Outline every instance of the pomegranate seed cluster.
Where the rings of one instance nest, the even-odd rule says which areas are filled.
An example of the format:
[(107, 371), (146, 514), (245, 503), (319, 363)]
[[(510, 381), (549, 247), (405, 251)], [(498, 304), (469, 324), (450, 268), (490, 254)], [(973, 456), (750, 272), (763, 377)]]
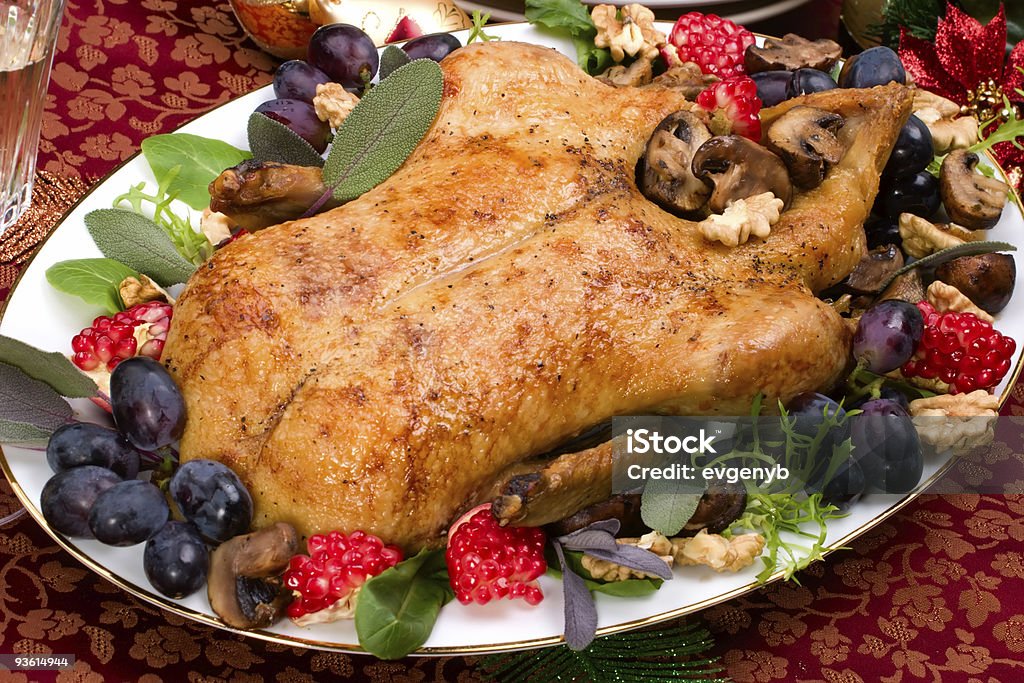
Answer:
[(713, 112), (719, 110), (732, 124), (732, 132), (758, 142), (761, 138), (761, 121), (759, 115), (763, 102), (757, 97), (757, 84), (748, 76), (736, 76), (711, 85), (698, 95), (697, 102), (703, 109)]
[(529, 527), (501, 527), (491, 512), (490, 507), (476, 510), (450, 534), (446, 554), (450, 582), (457, 599), (464, 604), (476, 603), (485, 604), (493, 599), (510, 598), (523, 598), (528, 604), (537, 605), (544, 597), (535, 580), (545, 572), (547, 566), (544, 558), (545, 534), (541, 529)]
[(903, 376), (938, 379), (950, 385), (950, 393), (968, 393), (979, 389), (992, 390), (1009, 371), (1016, 346), (1015, 341), (995, 330), (990, 323), (980, 320), (975, 314), (953, 312), (939, 313), (927, 302), (922, 301), (916, 305), (924, 317), (924, 329), (921, 340), (913, 356), (901, 369)]
[(690, 12), (679, 17), (668, 36), (668, 42), (661, 52), (666, 64), (671, 67), (687, 62), (695, 62), (704, 73), (712, 74), (724, 79), (745, 73), (744, 59), (746, 48), (755, 43), (755, 37), (751, 32), (729, 20), (713, 14), (702, 14), (698, 12)]
[(155, 301), (137, 305), (112, 317), (102, 316), (95, 318), (91, 326), (84, 329), (72, 339), (73, 363), (83, 371), (98, 370), (102, 366), (111, 371), (123, 360), (140, 354), (159, 361), (173, 315), (173, 307), (169, 304)]
[(292, 558), (283, 578), (285, 587), (296, 593), (297, 597), (288, 607), (288, 616), (295, 619), (329, 608), (340, 600), (346, 600), (369, 579), (396, 565), (402, 558), (402, 552), (398, 547), (384, 544), (377, 536), (358, 530), (347, 536), (337, 530), (324, 535), (312, 535), (307, 542), (308, 555), (297, 555)]

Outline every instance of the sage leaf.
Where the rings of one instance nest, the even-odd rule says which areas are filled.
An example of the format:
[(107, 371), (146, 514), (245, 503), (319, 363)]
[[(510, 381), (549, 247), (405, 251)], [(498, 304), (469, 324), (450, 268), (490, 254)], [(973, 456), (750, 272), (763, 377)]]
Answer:
[(0, 363), (12, 366), (31, 378), (46, 384), (60, 395), (71, 398), (86, 398), (96, 396), (98, 390), (94, 381), (82, 373), (64, 356), (56, 352), (45, 352), (19, 340), (0, 335)]
[(647, 526), (669, 537), (678, 533), (693, 515), (703, 494), (695, 491), (695, 482), (652, 479), (646, 483), (641, 499), (641, 518)]
[(103, 307), (107, 313), (114, 314), (124, 309), (119, 290), (119, 284), (129, 277), (138, 277), (138, 273), (116, 260), (105, 258), (92, 258), (62, 261), (47, 269), (46, 278), (50, 285), (59, 291), (78, 297), (88, 303)]
[(595, 638), (598, 624), (597, 610), (591, 593), (582, 577), (577, 574), (568, 566), (563, 549), (560, 543), (554, 541), (553, 546), (561, 568), (564, 599), (564, 635), (567, 645), (571, 650), (578, 651), (586, 649)]
[(0, 441), (19, 442), (44, 440), (57, 428), (71, 420), (72, 410), (69, 404), (52, 388), (46, 383), (30, 377), (19, 369), (11, 365), (0, 363)]
[(950, 260), (964, 256), (973, 256), (1006, 251), (1011, 252), (1016, 251), (1016, 247), (1010, 243), (995, 241), (973, 241), (946, 248), (917, 260), (900, 268), (885, 282), (880, 291), (884, 291), (896, 278), (915, 268), (936, 266)]
[(402, 562), (367, 581), (361, 589), (356, 606), (355, 625), (360, 644), (365, 650), (381, 659), (398, 659), (418, 649), (429, 637), (441, 608), (454, 597), (447, 574), (443, 550), (430, 551), (424, 550), (417, 555)]
[(437, 63), (427, 59), (417, 59), (399, 68), (378, 85), (367, 92), (337, 130), (332, 148), (324, 165), (323, 176), (325, 184), (332, 189), (334, 200), (345, 202), (360, 196), (392, 175), (412, 152), (432, 125), (439, 109), (443, 88), (443, 74)]
[(385, 48), (380, 57), (379, 75), (381, 82), (385, 79), (398, 68), (410, 62), (411, 60), (406, 52), (398, 46), (390, 45)]
[(605, 530), (587, 528), (559, 538), (559, 542), (567, 549), (588, 552), (593, 549), (603, 550), (607, 552), (613, 552), (617, 545), (613, 533)]
[(119, 261), (138, 272), (146, 275), (162, 286), (169, 286), (187, 281), (197, 267), (181, 256), (163, 230), (151, 220), (134, 212), (121, 209), (97, 209), (85, 215), (85, 224), (90, 234), (102, 253), (107, 257)]
[(304, 139), (286, 126), (259, 112), (254, 112), (249, 118), (247, 132), (249, 145), (255, 160), (261, 162), (273, 162), (310, 167), (323, 167), (324, 158)]
[(166, 188), (167, 194), (175, 196), (193, 208), (201, 211), (211, 203), (208, 186), (223, 170), (235, 166), (252, 155), (223, 141), (185, 133), (173, 133), (150, 136), (142, 141), (142, 151), (158, 183), (174, 169), (179, 169)]

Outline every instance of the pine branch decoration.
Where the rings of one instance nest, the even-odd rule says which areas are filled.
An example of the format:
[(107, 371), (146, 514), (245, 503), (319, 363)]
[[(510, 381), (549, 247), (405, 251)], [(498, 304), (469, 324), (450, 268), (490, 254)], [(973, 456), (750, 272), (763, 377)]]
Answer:
[(718, 675), (722, 670), (715, 658), (705, 656), (715, 643), (706, 629), (697, 622), (681, 622), (663, 629), (628, 632), (596, 639), (586, 650), (575, 652), (565, 646), (483, 657), (479, 662), (479, 671), (497, 683), (519, 683), (523, 681), (556, 681), (588, 683), (658, 683), (670, 681), (712, 683), (728, 683), (730, 679)]
[(870, 28), (870, 34), (880, 40), (882, 44), (894, 49), (898, 46), (901, 26), (907, 28), (914, 37), (930, 41), (935, 38), (938, 21), (945, 14), (946, 0), (888, 0), (883, 9), (883, 22)]

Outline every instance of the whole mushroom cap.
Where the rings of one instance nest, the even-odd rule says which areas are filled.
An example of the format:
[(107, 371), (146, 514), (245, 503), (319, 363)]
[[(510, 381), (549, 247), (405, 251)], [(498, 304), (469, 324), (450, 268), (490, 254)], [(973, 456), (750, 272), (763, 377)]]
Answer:
[(730, 202), (769, 192), (783, 201), (784, 210), (792, 200), (792, 186), (786, 166), (778, 156), (768, 149), (744, 137), (735, 135), (713, 137), (698, 148), (692, 163), (693, 174), (714, 188), (709, 201), (709, 209), (715, 213), (722, 213)]

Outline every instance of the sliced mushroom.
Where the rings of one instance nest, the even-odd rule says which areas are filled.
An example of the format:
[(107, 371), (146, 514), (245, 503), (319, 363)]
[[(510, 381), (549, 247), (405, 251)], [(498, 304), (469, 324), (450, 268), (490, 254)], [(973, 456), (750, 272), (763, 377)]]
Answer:
[(709, 201), (709, 209), (715, 213), (722, 213), (730, 202), (769, 192), (782, 199), (786, 209), (792, 198), (792, 185), (785, 165), (779, 157), (766, 148), (744, 137), (732, 135), (711, 138), (697, 149), (691, 165), (693, 174), (714, 188)]
[(290, 524), (278, 523), (271, 527), (230, 539), (212, 551), (208, 581), (208, 596), (212, 609), (227, 625), (242, 629), (262, 628), (270, 625), (280, 618), (291, 599), (291, 593), (283, 587), (279, 576), (286, 568), (290, 559), (298, 550), (297, 532)]
[(845, 123), (843, 117), (833, 112), (806, 106), (795, 106), (770, 125), (767, 133), (768, 147), (781, 157), (789, 171), (792, 182), (802, 189), (813, 189), (822, 183), (829, 168), (840, 160), (846, 149), (838, 139), (837, 132)]
[(704, 74), (698, 65), (692, 62), (686, 62), (680, 65), (671, 67), (663, 73), (655, 77), (649, 85), (643, 87), (662, 88), (667, 88), (679, 93), (688, 100), (695, 101), (698, 95), (710, 85), (719, 81), (719, 77), (709, 74)]
[(748, 74), (772, 70), (786, 70), (791, 71), (801, 68), (811, 68), (828, 73), (837, 62), (843, 52), (839, 44), (831, 40), (823, 39), (812, 41), (791, 33), (780, 39), (765, 38), (763, 48), (753, 44), (747, 48), (745, 54), (745, 67)]
[(878, 297), (878, 301), (891, 300), (897, 300), (906, 301), (914, 304), (925, 299), (926, 293), (919, 269), (915, 268), (896, 277), (892, 282)]
[(998, 222), (1006, 202), (1009, 186), (995, 178), (987, 177), (975, 171), (980, 159), (976, 153), (961, 149), (950, 153), (942, 163), (940, 175), (940, 191), (943, 204), (952, 221), (970, 229), (989, 229)]
[(651, 60), (638, 59), (629, 66), (614, 65), (598, 76), (596, 79), (614, 87), (637, 87), (650, 84), (653, 78), (653, 69)]
[(712, 136), (708, 128), (698, 116), (688, 111), (679, 111), (668, 116), (657, 126), (647, 144), (639, 187), (644, 195), (667, 210), (687, 214), (693, 213), (702, 207), (710, 194), (709, 188), (692, 174), (691, 161), (696, 150)]
[(867, 294), (877, 293), (890, 281), (893, 276), (904, 264), (904, 258), (900, 249), (894, 245), (885, 245), (872, 250), (864, 256), (847, 278), (845, 284), (848, 289), (858, 293)]
[(936, 267), (935, 274), (937, 279), (956, 288), (978, 307), (990, 314), (994, 314), (1002, 310), (1010, 300), (1015, 284), (1015, 262), (1012, 256), (1006, 254), (990, 253), (981, 255), (960, 257)]

